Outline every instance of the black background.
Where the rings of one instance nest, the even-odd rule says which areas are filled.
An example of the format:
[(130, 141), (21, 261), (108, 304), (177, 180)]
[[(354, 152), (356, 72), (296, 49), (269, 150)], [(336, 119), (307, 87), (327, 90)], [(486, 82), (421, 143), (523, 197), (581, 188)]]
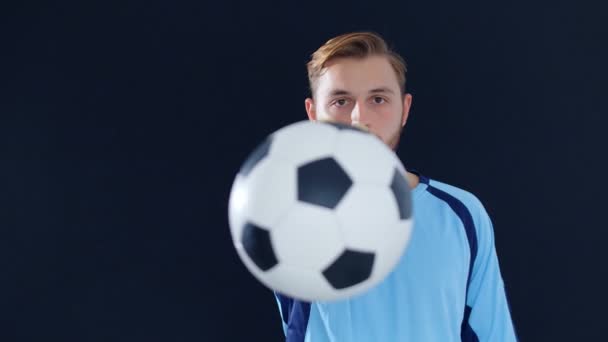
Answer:
[(281, 340), (281, 321), (272, 295), (249, 274), (234, 251), (227, 223), (227, 204), (230, 185), (242, 161), (265, 136), (289, 123), (305, 119), (303, 100), (308, 95), (305, 65), (311, 53), (332, 36), (355, 30), (372, 30), (382, 34), (409, 63), (408, 89), (415, 99), (399, 152), (405, 164), (433, 178), (467, 189), (482, 199), (495, 224), (496, 244), (518, 335), (524, 341), (583, 341), (604, 339), (606, 296), (605, 150), (608, 107), (605, 101), (608, 53), (607, 5), (600, 2), (545, 1), (500, 3), (440, 1), (315, 3), (290, 1), (275, 2), (127, 1), (116, 2), (24, 3), (3, 6), (0, 23), (2, 65), (0, 69), (0, 187), (1, 341), (208, 341)]

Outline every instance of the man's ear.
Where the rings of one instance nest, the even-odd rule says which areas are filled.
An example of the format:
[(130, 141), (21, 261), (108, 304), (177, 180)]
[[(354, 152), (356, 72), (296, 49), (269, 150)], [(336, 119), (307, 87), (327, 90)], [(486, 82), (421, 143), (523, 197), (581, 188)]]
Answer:
[(401, 126), (404, 127), (407, 121), (412, 102), (412, 95), (408, 93), (407, 92), (404, 96), (403, 105), (403, 109)]
[(312, 98), (306, 98), (305, 101), (305, 107), (309, 120), (314, 121), (316, 121), (317, 120), (314, 102)]

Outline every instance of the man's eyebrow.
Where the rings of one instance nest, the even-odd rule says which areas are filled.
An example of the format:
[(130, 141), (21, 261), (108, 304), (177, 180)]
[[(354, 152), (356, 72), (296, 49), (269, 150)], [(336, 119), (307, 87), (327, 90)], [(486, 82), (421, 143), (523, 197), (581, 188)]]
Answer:
[[(372, 94), (381, 93), (385, 93), (394, 94), (393, 90), (387, 87), (378, 87), (380, 88), (375, 88), (370, 90), (369, 93)], [(333, 97), (334, 96), (352, 95), (351, 94), (351, 93), (345, 90), (341, 89), (335, 89), (331, 91), (330, 91), (329, 95)]]
[(391, 89), (387, 87), (381, 87), (379, 88), (375, 88), (369, 91), (369, 93), (389, 93), (394, 94), (394, 91)]
[(345, 90), (339, 89), (335, 89), (331, 91), (329, 95), (332, 96), (350, 95), (350, 92), (349, 92)]

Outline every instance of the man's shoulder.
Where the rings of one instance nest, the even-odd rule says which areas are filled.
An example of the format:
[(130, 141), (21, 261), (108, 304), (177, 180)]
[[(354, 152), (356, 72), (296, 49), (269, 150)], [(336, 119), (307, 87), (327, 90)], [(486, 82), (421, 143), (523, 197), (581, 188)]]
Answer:
[(431, 178), (427, 178), (427, 182), (428, 186), (427, 191), (431, 192), (445, 200), (452, 199), (462, 203), (467, 208), (471, 211), (486, 211), (480, 199), (470, 191), (458, 186), (453, 185), (448, 183)]
[[(492, 236), (487, 232), (491, 229), (491, 219), (485, 207), (479, 198), (471, 192), (460, 187), (432, 179), (428, 179), (428, 186), (427, 190), (438, 199), (446, 203), (463, 221), (472, 220), (473, 225), (478, 236), (481, 235), (485, 237)], [(485, 241), (485, 238), (480, 238), (481, 239)]]

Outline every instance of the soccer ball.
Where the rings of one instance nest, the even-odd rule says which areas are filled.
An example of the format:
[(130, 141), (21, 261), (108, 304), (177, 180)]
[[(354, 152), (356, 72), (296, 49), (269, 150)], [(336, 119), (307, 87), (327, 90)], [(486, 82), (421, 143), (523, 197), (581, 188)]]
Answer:
[(374, 135), (350, 126), (324, 122), (301, 121), (282, 128), (270, 135), (245, 160), (232, 185), (229, 202), (229, 223), (235, 248), (246, 267), (262, 284), (279, 293), (304, 301), (329, 301), (343, 299), (360, 294), (381, 282), (397, 264), (407, 248), (413, 225), (411, 194), (404, 167), (394, 152)]

